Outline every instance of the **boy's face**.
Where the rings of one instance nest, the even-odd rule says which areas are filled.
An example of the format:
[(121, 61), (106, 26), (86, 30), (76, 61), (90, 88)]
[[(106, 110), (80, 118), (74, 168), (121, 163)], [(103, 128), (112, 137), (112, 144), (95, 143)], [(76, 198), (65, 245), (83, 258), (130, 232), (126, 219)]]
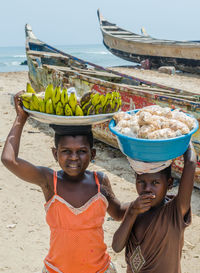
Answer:
[(96, 152), (95, 149), (91, 149), (86, 136), (64, 136), (59, 140), (58, 147), (59, 148), (53, 148), (53, 154), (55, 158), (58, 162), (63, 171), (67, 174), (72, 177), (77, 177), (82, 174), (84, 173), (90, 162), (95, 156)]
[(154, 195), (156, 197), (152, 199), (152, 207), (155, 207), (159, 205), (163, 200), (166, 194), (168, 189), (170, 188), (172, 181), (172, 179), (167, 180), (167, 179), (166, 175), (160, 172), (157, 173), (147, 174), (138, 175), (137, 173), (136, 178), (136, 188), (139, 195), (150, 194)]

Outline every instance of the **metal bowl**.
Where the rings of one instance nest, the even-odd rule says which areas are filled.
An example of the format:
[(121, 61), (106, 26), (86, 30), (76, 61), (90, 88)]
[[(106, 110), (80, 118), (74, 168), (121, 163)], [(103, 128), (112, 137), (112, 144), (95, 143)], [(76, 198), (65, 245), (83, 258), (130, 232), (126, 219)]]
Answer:
[(84, 116), (61, 116), (43, 113), (41, 112), (33, 111), (29, 110), (24, 107), (23, 106), (24, 111), (26, 111), (30, 116), (31, 117), (41, 122), (49, 124), (64, 125), (91, 125), (105, 122), (111, 120), (114, 114), (116, 114), (116, 112), (114, 113), (103, 114)]

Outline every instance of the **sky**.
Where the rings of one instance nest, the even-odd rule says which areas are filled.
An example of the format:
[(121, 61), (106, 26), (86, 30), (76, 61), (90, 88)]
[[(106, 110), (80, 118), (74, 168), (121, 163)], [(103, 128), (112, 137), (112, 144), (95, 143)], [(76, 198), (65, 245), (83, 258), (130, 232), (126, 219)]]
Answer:
[(0, 0), (0, 47), (9, 46), (24, 46), (25, 42), (25, 35), (24, 28), (26, 23), (30, 24), (36, 37), (45, 42), (52, 45), (98, 44), (102, 44), (102, 38), (97, 17), (97, 9), (99, 8), (103, 16), (109, 21), (123, 28), (136, 33), (140, 33), (141, 27), (144, 27), (149, 35), (159, 38), (174, 40), (200, 40), (200, 17), (199, 13), (200, 9), (200, 0), (169, 0), (165, 1), (161, 0), (91, 0), (35, 0), (31, 1), (27, 0)]

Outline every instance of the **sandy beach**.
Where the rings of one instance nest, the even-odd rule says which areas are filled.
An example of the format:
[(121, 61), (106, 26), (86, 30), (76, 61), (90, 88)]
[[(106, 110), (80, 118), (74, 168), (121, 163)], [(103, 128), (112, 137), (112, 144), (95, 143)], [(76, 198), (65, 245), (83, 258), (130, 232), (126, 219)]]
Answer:
[[(0, 247), (0, 272), (9, 273), (41, 273), (43, 265), (43, 260), (48, 251), (49, 243), (49, 229), (45, 221), (45, 213), (44, 206), (45, 200), (39, 187), (22, 181), (7, 170), (0, 161), (0, 198), (1, 202), (0, 215), (0, 238), (1, 242)], [(103, 143), (95, 140), (95, 146), (97, 150), (97, 155), (94, 163), (89, 166), (90, 170), (102, 171), (106, 173), (110, 179), (114, 191), (117, 197), (123, 202), (131, 201), (135, 199), (137, 195), (134, 182), (135, 178), (126, 158), (120, 151), (110, 147)], [(51, 148), (53, 145), (53, 132), (49, 130), (47, 125), (35, 121), (30, 118), (25, 126), (21, 141), (20, 156), (35, 164), (49, 167), (58, 171), (58, 166), (51, 153)], [(11, 127), (15, 117), (15, 110), (11, 102), (12, 95), (26, 88), (26, 84), (28, 80), (28, 72), (10, 72), (8, 73), (0, 73), (0, 93), (1, 97), (0, 104), (0, 154), (1, 152), (7, 135)], [(200, 190), (194, 189), (192, 196), (192, 224), (185, 230), (185, 241), (182, 256), (182, 273), (196, 273), (200, 271)], [(196, 76), (192, 77), (191, 76), (177, 75), (172, 76), (153, 71), (143, 71), (143, 76), (145, 75), (147, 79), (152, 80), (159, 76), (159, 80), (162, 84), (174, 82), (176, 87), (199, 92), (200, 78)], [(105, 235), (105, 241), (108, 247), (108, 250), (119, 273), (126, 273), (126, 265), (124, 257), (124, 251), (118, 254), (114, 253), (111, 247), (112, 237), (120, 223), (113, 221), (109, 215), (106, 215), (104, 227)], [(177, 186), (170, 192), (175, 194), (177, 191)], [(136, 71), (138, 78), (142, 71)]]

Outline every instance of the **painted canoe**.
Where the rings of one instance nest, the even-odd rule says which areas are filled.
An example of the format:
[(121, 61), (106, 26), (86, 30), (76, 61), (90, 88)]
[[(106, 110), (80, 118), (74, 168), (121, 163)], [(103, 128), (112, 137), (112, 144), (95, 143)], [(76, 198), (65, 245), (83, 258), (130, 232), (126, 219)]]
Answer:
[(179, 41), (158, 39), (154, 38), (146, 33), (144, 29), (142, 31), (142, 35), (138, 34), (132, 32), (119, 27), (115, 24), (111, 23), (104, 18), (98, 9), (97, 13), (99, 20), (101, 30), (103, 38), (103, 43), (108, 50), (113, 54), (123, 59), (136, 63), (140, 63), (145, 60), (149, 60), (150, 67), (155, 68), (162, 66), (174, 66), (178, 70), (195, 73), (200, 73), (200, 41)]
[[(44, 91), (47, 85), (50, 83), (64, 87), (74, 86), (79, 96), (92, 89), (104, 94), (107, 92), (116, 90), (120, 92), (122, 99), (122, 110), (126, 111), (134, 109), (139, 109), (146, 106), (156, 104), (164, 107), (179, 108), (195, 117), (200, 123), (200, 97), (195, 93), (178, 89), (172, 88), (126, 75), (120, 73), (91, 63), (77, 58), (66, 53), (58, 50), (37, 39), (32, 32), (30, 26), (26, 26), (26, 47), (27, 61), (29, 69), (29, 78), (32, 85), (37, 91)], [(102, 124), (93, 126), (93, 131), (95, 138), (119, 149), (116, 138), (108, 128), (108, 122)], [(178, 158), (173, 164), (173, 175), (178, 178), (182, 169), (182, 158)], [(200, 155), (200, 128), (192, 137), (197, 154)], [(200, 164), (196, 172), (195, 183), (200, 188)]]

